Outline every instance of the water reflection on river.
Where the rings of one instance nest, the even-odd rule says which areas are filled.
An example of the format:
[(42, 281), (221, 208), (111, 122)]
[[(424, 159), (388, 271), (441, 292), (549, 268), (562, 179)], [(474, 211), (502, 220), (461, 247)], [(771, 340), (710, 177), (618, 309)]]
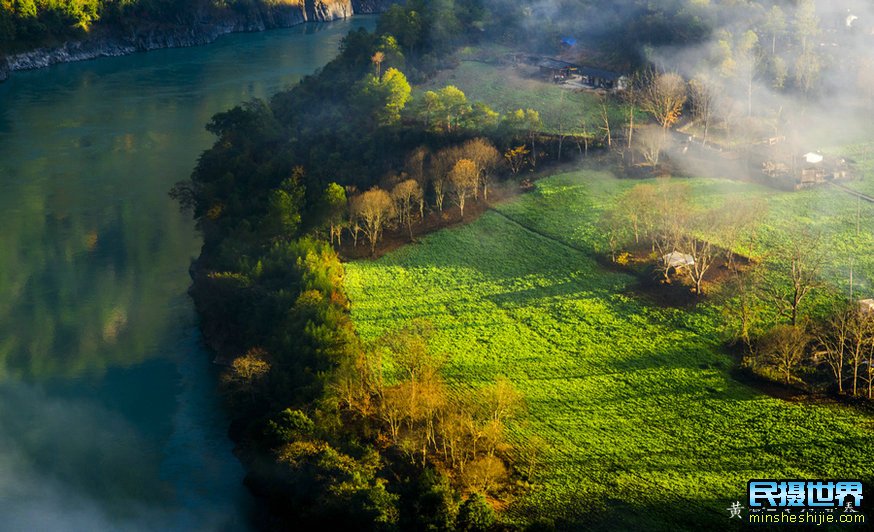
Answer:
[(352, 21), (306, 26), (258, 34), (233, 35), (205, 47), (160, 51), (18, 73), (0, 87), (0, 521), (2, 530), (155, 529), (204, 530), (244, 528), (248, 501), (215, 393), (215, 373), (200, 345), (191, 304), (186, 295), (188, 266), (200, 246), (191, 222), (166, 195), (173, 183), (186, 177), (211, 138), (202, 128), (211, 115), (249, 98), (266, 96), (315, 70), (333, 57), (342, 36), (354, 26), (373, 26), (372, 17)]

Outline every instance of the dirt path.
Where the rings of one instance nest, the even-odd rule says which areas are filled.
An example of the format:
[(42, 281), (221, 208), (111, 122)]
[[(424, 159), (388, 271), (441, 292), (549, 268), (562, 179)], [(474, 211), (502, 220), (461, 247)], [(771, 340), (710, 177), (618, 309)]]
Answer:
[(874, 197), (870, 196), (847, 187), (843, 185), (832, 182), (829, 182), (830, 185), (859, 198), (870, 203), (874, 203)]
[(525, 224), (502, 212), (491, 206), (488, 211), (493, 212), (505, 219), (522, 228), (527, 231), (565, 247), (588, 255), (592, 255), (592, 250), (579, 247), (559, 239), (549, 234), (536, 229)]

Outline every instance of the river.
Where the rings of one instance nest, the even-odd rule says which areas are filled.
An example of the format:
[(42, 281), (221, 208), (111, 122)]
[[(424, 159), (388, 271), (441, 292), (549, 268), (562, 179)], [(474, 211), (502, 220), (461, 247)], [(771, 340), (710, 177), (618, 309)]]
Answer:
[(193, 307), (187, 295), (189, 262), (199, 253), (200, 241), (191, 221), (166, 194), (173, 184), (187, 177), (201, 152), (214, 141), (203, 128), (212, 115), (248, 99), (268, 96), (319, 68), (335, 55), (341, 38), (355, 26), (374, 27), (374, 17), (358, 17), (349, 21), (306, 25), (263, 33), (230, 35), (204, 47), (164, 50), (16, 73), (0, 87), (0, 530), (238, 530), (247, 528), (252, 502), (242, 483), (243, 471), (226, 436), (228, 423), (216, 393), (217, 371), (201, 343)]

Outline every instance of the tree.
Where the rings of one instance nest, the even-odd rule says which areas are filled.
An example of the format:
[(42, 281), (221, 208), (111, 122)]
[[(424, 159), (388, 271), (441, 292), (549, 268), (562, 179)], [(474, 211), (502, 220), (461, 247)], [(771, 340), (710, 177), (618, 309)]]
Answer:
[(463, 479), (466, 486), (470, 489), (487, 493), (499, 488), (506, 481), (508, 474), (506, 467), (500, 459), (494, 456), (488, 455), (474, 460), (465, 468), (463, 475)]
[(455, 163), (449, 175), (449, 180), (452, 185), (453, 196), (460, 209), (462, 220), (464, 216), (465, 201), (467, 197), (473, 194), (478, 185), (478, 171), (475, 163), (468, 159), (461, 159)]
[(442, 104), (440, 97), (435, 91), (426, 91), (423, 96), (420, 106), (419, 116), (427, 129), (433, 128), (438, 130), (446, 127), (444, 123), (438, 120), (441, 114)]
[(679, 118), (687, 98), (686, 83), (678, 73), (660, 73), (652, 70), (644, 75), (640, 96), (640, 108), (650, 114), (659, 124), (665, 130), (669, 129)]
[(762, 353), (768, 362), (778, 373), (783, 379), (785, 384), (789, 384), (792, 380), (805, 355), (807, 346), (809, 342), (809, 338), (805, 330), (801, 327), (793, 325), (778, 325), (766, 334), (762, 341)]
[(423, 193), (418, 204), (420, 218), (424, 219), (424, 212), (425, 200), (424, 191), (426, 190), (428, 182), (428, 176), (426, 170), (426, 162), (429, 156), (429, 150), (425, 147), (420, 147), (412, 151), (406, 159), (404, 168), (409, 177), (417, 182)]
[(660, 127), (650, 124), (640, 127), (635, 138), (635, 143), (636, 149), (641, 155), (648, 166), (658, 166), (667, 138)]
[(538, 134), (542, 129), (543, 125), (540, 115), (536, 110), (530, 109), (518, 109), (505, 117), (505, 126), (511, 131), (516, 131), (524, 134), (531, 146), (531, 159), (532, 165), (536, 165), (537, 156), (536, 145), (536, 138)]
[(703, 130), (702, 137), (702, 145), (706, 145), (708, 140), (708, 136), (713, 117), (716, 97), (717, 85), (705, 76), (698, 76), (689, 83), (691, 96), (692, 112), (694, 117), (701, 125)]
[(682, 248), (682, 237), (687, 233), (687, 226), (690, 207), (689, 197), (690, 193), (688, 185), (684, 183), (677, 183), (666, 180), (662, 180), (657, 186), (656, 191), (654, 219), (652, 237), (653, 246), (659, 257), (659, 268), (666, 282), (669, 282), (671, 265), (665, 258)]
[(636, 243), (640, 243), (642, 237), (650, 237), (654, 228), (658, 206), (658, 190), (655, 185), (647, 183), (634, 186), (623, 194), (616, 206), (620, 206), (634, 236)]
[(811, 49), (802, 51), (798, 56), (795, 65), (795, 77), (796, 83), (807, 95), (814, 87), (819, 79), (822, 67), (819, 56), (815, 49)]
[(752, 30), (748, 30), (743, 35), (738, 43), (739, 61), (744, 73), (744, 78), (747, 88), (747, 116), (752, 117), (753, 89), (756, 76), (761, 60), (758, 50), (759, 39), (757, 34)]
[(812, 48), (815, 44), (812, 40), (820, 34), (819, 20), (816, 14), (816, 9), (815, 0), (799, 0), (793, 25), (794, 25), (796, 38), (802, 50), (807, 50)]
[(450, 85), (441, 89), (431, 97), (426, 94), (426, 102), (434, 108), (438, 118), (434, 123), (439, 127), (445, 129), (445, 131), (450, 132), (461, 127), (463, 118), (472, 112), (472, 107), (468, 102), (466, 96), (463, 91), (454, 86)]
[(816, 357), (822, 357), (832, 371), (839, 393), (843, 394), (843, 373), (845, 365), (845, 357), (852, 333), (853, 323), (857, 310), (846, 304), (843, 308), (836, 309), (826, 321), (815, 331)]
[(380, 125), (392, 125), (400, 122), (401, 112), (411, 98), (411, 87), (405, 76), (401, 71), (394, 68), (389, 68), (382, 77), (369, 76), (361, 90), (363, 97), (374, 99), (375, 115)]
[(321, 201), (327, 223), (329, 227), (329, 232), (330, 242), (333, 246), (336, 237), (337, 244), (340, 245), (343, 224), (346, 218), (346, 213), (348, 206), (348, 200), (346, 195), (346, 191), (342, 186), (332, 182), (326, 187)]
[(627, 115), (626, 138), (626, 146), (630, 151), (634, 139), (636, 114), (638, 109), (639, 101), (639, 81), (636, 73), (629, 81), (622, 95), (622, 100), (625, 105)]
[[(731, 276), (726, 292), (730, 297), (724, 306), (725, 311), (730, 319), (735, 320), (736, 326), (733, 339), (741, 341), (746, 350), (752, 354), (752, 350), (756, 347), (752, 340), (756, 332), (756, 327), (761, 321), (762, 306), (761, 301), (761, 286), (763, 269), (755, 264), (745, 269), (731, 269)], [(757, 360), (754, 355), (751, 360)]]
[(847, 359), (852, 371), (852, 395), (857, 397), (860, 371), (866, 362), (866, 355), (869, 361), (874, 347), (874, 316), (869, 312), (863, 311), (858, 307), (848, 309), (849, 313), (847, 317), (848, 333)]
[(599, 97), (599, 107), (602, 124), (601, 129), (603, 131), (605, 142), (608, 147), (612, 147), (612, 136), (611, 123), (608, 105), (605, 97)]
[(251, 348), (245, 354), (234, 359), (229, 372), (226, 377), (227, 382), (231, 384), (239, 391), (248, 392), (250, 399), (254, 400), (257, 390), (261, 387), (271, 368), (267, 352), (260, 348)]
[(375, 254), (375, 247), (385, 226), (393, 212), (393, 204), (388, 193), (377, 186), (353, 199), (352, 206), (352, 211), (356, 219), (360, 221), (362, 230), (370, 243), (371, 255)]
[(504, 157), (508, 164), (513, 175), (517, 175), (522, 169), (527, 161), (527, 157), (530, 152), (525, 145), (509, 149), (505, 152)]
[(455, 164), (461, 157), (458, 149), (450, 147), (439, 151), (431, 158), (429, 169), (430, 173), (431, 182), (434, 193), (435, 204), (439, 212), (442, 213), (445, 196), (448, 191), (449, 179), (449, 175)]
[(781, 315), (787, 317), (793, 326), (798, 324), (800, 306), (808, 294), (820, 284), (819, 275), (821, 270), (823, 259), (820, 248), (820, 237), (805, 231), (797, 231), (787, 236), (786, 241), (778, 251), (778, 256), (785, 282), (775, 284), (769, 288), (770, 295), (776, 304)]
[(800, 51), (795, 64), (796, 83), (805, 93), (809, 93), (819, 78), (821, 67), (820, 59), (816, 47), (815, 38), (820, 34), (819, 20), (816, 14), (815, 0), (799, 0), (794, 21), (794, 28)]
[(376, 77), (381, 79), (381, 68), (382, 64), (385, 59), (385, 54), (381, 51), (376, 51), (373, 55), (371, 59), (376, 68)]
[(735, 251), (743, 239), (754, 236), (756, 228), (767, 212), (768, 204), (764, 200), (756, 198), (730, 198), (718, 209), (714, 213), (715, 228), (721, 242), (725, 249), (727, 264), (729, 268), (735, 268)]
[(779, 4), (773, 6), (764, 18), (763, 29), (771, 37), (771, 55), (776, 57), (776, 48), (778, 39), (782, 37), (786, 32), (787, 26), (786, 16)]
[(399, 219), (401, 223), (405, 223), (408, 229), (410, 240), (413, 240), (412, 226), (413, 210), (419, 207), (423, 194), (422, 190), (418, 182), (412, 179), (408, 179), (399, 183), (392, 189), (391, 196), (395, 203)]
[(496, 519), (494, 510), (482, 494), (478, 493), (472, 493), (459, 508), (459, 512), (456, 524), (458, 530), (469, 532), (487, 532), (495, 523)]
[(303, 208), (305, 191), (301, 182), (304, 170), (300, 167), (296, 167), (291, 176), (283, 181), (278, 188), (271, 192), (268, 202), (268, 213), (264, 221), (269, 227), (268, 231), (275, 238), (289, 238), (295, 235), (301, 223), (301, 212)]
[(466, 142), (462, 147), (461, 151), (465, 158), (471, 160), (474, 164), (476, 168), (478, 179), (478, 186), (482, 187), (484, 200), (488, 201), (488, 191), (495, 171), (499, 165), (502, 159), (500, 153), (487, 139), (479, 137)]
[[(687, 274), (695, 286), (696, 295), (700, 297), (703, 293), (702, 281), (704, 277), (711, 267), (715, 258), (714, 248), (709, 240), (698, 236), (698, 230), (693, 230), (685, 233), (682, 240), (682, 250), (692, 257), (693, 263), (689, 265), (686, 269)], [(707, 218), (708, 214), (704, 214), (701, 218)]]
[(615, 263), (617, 259), (617, 254), (625, 240), (625, 237), (628, 233), (627, 219), (624, 210), (618, 206), (604, 212), (599, 221), (599, 227), (600, 233), (606, 237), (610, 249), (611, 261)]

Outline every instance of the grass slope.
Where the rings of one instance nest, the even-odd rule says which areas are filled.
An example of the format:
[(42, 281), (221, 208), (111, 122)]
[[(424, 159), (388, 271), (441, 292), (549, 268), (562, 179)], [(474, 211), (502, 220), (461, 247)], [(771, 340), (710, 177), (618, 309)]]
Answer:
[[(455, 68), (443, 71), (418, 90), (437, 90), (447, 85), (454, 85), (463, 91), (470, 101), (485, 102), (498, 112), (507, 113), (520, 109), (533, 109), (539, 112), (547, 133), (557, 133), (560, 121), (566, 133), (578, 127), (585, 120), (589, 132), (594, 134), (603, 124), (598, 96), (594, 92), (570, 90), (545, 81), (541, 77), (531, 78), (524, 76), (521, 70), (508, 66), (500, 66), (466, 58)], [(624, 118), (623, 112), (610, 100), (608, 111), (614, 128), (617, 132)]]
[[(632, 295), (633, 277), (604, 270), (589, 252), (576, 250), (530, 231), (494, 212), (472, 224), (438, 233), (376, 261), (349, 263), (347, 281), (356, 326), (364, 339), (373, 339), (411, 318), (429, 318), (438, 330), (433, 347), (450, 355), (445, 375), (452, 387), (476, 387), (506, 374), (525, 395), (530, 419), (510, 427), (512, 438), (522, 447), (535, 434), (552, 444), (531, 490), (510, 506), (510, 519), (524, 523), (540, 517), (564, 526), (618, 529), (669, 529), (728, 525), (728, 503), (744, 498), (746, 483), (751, 478), (874, 478), (874, 464), (865, 458), (874, 446), (874, 420), (843, 406), (790, 403), (767, 396), (730, 378), (731, 358), (721, 350), (719, 309), (705, 305), (692, 312), (654, 306)], [(500, 208), (502, 212), (583, 250), (597, 248), (600, 239), (591, 222), (631, 182), (609, 179), (606, 175), (584, 171), (541, 180), (536, 191)], [(798, 207), (805, 195), (781, 194), (746, 185), (695, 179), (696, 193), (715, 202), (724, 193), (768, 195), (774, 218), (790, 211), (813, 217)]]

